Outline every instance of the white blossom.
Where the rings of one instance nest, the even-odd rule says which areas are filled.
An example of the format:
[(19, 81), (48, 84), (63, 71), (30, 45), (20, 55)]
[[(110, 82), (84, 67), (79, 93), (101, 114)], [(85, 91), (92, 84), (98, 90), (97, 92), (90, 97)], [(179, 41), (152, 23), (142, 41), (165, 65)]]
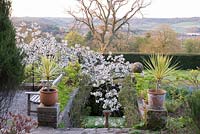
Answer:
[[(62, 41), (62, 43), (58, 43), (55, 38), (51, 33), (45, 33), (40, 30), (40, 26), (38, 24), (34, 23), (30, 26), (23, 22), (19, 27), (16, 27), (16, 34), (17, 46), (22, 49), (22, 51), (26, 53), (27, 57), (23, 60), (28, 64), (30, 64), (38, 60), (41, 55), (45, 56), (50, 55), (48, 56), (56, 57), (57, 61), (56, 61), (62, 68), (68, 65), (69, 61), (79, 61), (82, 69), (82, 73), (90, 76), (93, 87), (97, 87), (98, 89), (97, 91), (90, 93), (96, 97), (96, 103), (103, 103), (102, 106), (105, 109), (109, 109), (113, 111), (118, 110), (121, 106), (118, 100), (118, 92), (116, 89), (104, 88), (100, 88), (100, 86), (109, 84), (114, 85), (113, 83), (114, 79), (126, 77), (125, 76), (130, 73), (130, 66), (129, 62), (125, 62), (123, 55), (114, 56), (113, 58), (111, 51), (106, 59), (102, 54), (92, 51), (89, 47), (82, 47), (78, 44), (75, 45), (75, 47), (68, 47), (67, 41)], [(32, 40), (28, 43), (24, 42), (27, 36), (31, 36)]]

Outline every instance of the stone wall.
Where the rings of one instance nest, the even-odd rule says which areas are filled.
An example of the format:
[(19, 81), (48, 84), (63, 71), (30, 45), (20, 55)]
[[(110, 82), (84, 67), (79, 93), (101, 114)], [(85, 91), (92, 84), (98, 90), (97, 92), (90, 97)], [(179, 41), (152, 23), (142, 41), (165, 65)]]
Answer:
[(70, 96), (70, 101), (69, 99), (68, 103), (65, 108), (63, 112), (62, 114), (61, 112), (61, 117), (59, 122), (63, 122), (64, 123), (66, 128), (71, 128), (72, 127), (72, 123), (71, 119), (72, 121), (70, 114), (70, 112), (73, 106), (73, 102), (75, 98), (75, 97), (77, 94), (79, 90), (80, 89), (75, 89)]
[(37, 109), (38, 111), (38, 125), (41, 126), (48, 126), (56, 128), (58, 127), (58, 123), (59, 111), (59, 103), (58, 103), (53, 106), (45, 106), (41, 103), (38, 107)]

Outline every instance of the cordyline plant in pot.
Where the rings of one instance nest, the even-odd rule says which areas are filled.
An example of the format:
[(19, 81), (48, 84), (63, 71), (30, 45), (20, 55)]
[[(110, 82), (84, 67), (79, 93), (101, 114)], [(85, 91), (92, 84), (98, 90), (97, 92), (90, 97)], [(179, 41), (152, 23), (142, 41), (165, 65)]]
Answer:
[(41, 57), (41, 65), (39, 69), (39, 73), (42, 74), (43, 78), (46, 78), (47, 82), (47, 87), (43, 87), (40, 91), (40, 99), (41, 103), (42, 103), (46, 106), (51, 106), (55, 104), (58, 100), (58, 96), (57, 89), (50, 87), (50, 80), (54, 75), (58, 74), (59, 70), (59, 67), (53, 60), (46, 57)]
[(172, 57), (165, 55), (159, 54), (155, 55), (155, 54), (149, 57), (151, 58), (149, 60), (145, 60), (144, 58), (144, 63), (148, 73), (153, 76), (156, 82), (156, 89), (149, 89), (148, 92), (148, 105), (150, 108), (157, 109), (163, 109), (163, 105), (165, 100), (166, 91), (162, 89), (161, 90), (161, 85), (162, 81), (168, 77), (169, 76), (176, 72), (177, 67), (177, 63), (173, 64), (171, 62), (173, 57)]

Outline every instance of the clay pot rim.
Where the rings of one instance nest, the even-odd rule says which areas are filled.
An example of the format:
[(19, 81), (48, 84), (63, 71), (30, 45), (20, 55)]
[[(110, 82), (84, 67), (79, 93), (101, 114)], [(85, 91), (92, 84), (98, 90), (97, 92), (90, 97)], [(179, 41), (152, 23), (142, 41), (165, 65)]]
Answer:
[(42, 88), (41, 87), (40, 92), (46, 94), (57, 93), (57, 89), (53, 88), (50, 88), (48, 92), (47, 89)]
[(158, 95), (162, 95), (166, 94), (166, 90), (162, 89), (157, 89), (159, 90), (153, 89), (149, 89), (148, 92), (150, 94)]

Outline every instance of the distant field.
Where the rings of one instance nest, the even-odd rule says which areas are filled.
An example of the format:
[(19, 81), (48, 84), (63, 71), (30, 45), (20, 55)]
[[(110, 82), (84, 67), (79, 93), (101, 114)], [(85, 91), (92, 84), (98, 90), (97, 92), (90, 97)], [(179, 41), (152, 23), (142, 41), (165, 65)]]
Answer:
[(179, 33), (186, 33), (188, 29), (196, 27), (200, 28), (200, 23), (198, 22), (181, 22), (176, 24), (170, 25)]
[(133, 29), (135, 29), (145, 31), (153, 30), (157, 28), (161, 25), (164, 24), (170, 25), (174, 31), (175, 30), (178, 33), (187, 33), (189, 29), (194, 28), (200, 28), (200, 22), (193, 21), (183, 22), (175, 23), (177, 22), (171, 23), (170, 23), (166, 21), (166, 23), (162, 23), (164, 22), (160, 23), (155, 21), (156, 22), (150, 22), (144, 21), (144, 23), (143, 23), (132, 25)]
[[(196, 17), (194, 18), (152, 18), (134, 19), (130, 20), (130, 22), (129, 22), (131, 27), (130, 27), (132, 32), (136, 31), (136, 34), (138, 31), (138, 34), (142, 34), (150, 30), (153, 30), (159, 26), (159, 25), (166, 24), (170, 25), (177, 33), (185, 33), (191, 28), (200, 28), (200, 17)], [(49, 17), (45, 18), (29, 17), (14, 17), (12, 19), (15, 25), (19, 24), (20, 22), (24, 21), (29, 23), (36, 22), (45, 28), (48, 28), (43, 30), (47, 31), (51, 31), (49, 29), (52, 27), (65, 27), (68, 31), (73, 25), (73, 18), (54, 18)], [(54, 30), (56, 29), (51, 29)]]

